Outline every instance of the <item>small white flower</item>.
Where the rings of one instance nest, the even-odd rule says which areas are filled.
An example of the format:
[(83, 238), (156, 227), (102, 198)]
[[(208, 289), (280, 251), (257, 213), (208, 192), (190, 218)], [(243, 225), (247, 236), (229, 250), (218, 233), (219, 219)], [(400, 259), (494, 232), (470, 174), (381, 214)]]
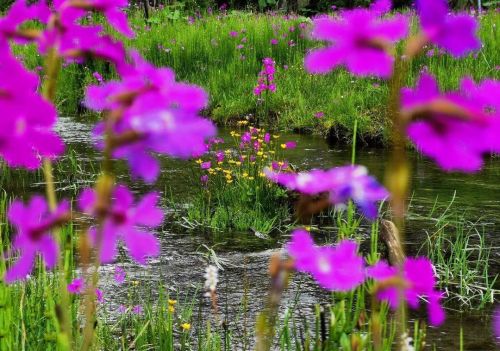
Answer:
[(206, 269), (204, 274), (205, 282), (204, 286), (207, 291), (212, 293), (216, 291), (216, 287), (218, 282), (218, 269), (217, 267), (213, 265), (209, 265)]

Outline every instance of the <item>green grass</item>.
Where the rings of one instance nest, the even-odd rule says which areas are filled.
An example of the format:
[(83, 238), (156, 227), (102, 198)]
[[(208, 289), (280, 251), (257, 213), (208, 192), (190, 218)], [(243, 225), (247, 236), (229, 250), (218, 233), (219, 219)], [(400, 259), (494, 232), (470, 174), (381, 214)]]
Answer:
[[(169, 10), (155, 10), (147, 27), (140, 11), (131, 12), (130, 19), (138, 35), (128, 43), (136, 48), (150, 61), (158, 66), (171, 66), (176, 72), (178, 79), (200, 85), (210, 93), (210, 105), (205, 113), (220, 124), (231, 124), (245, 116), (255, 115), (258, 109), (256, 97), (252, 93), (264, 57), (272, 57), (277, 63), (276, 85), (278, 90), (268, 100), (270, 115), (268, 122), (280, 129), (307, 131), (328, 136), (333, 139), (350, 140), (355, 120), (358, 120), (358, 137), (367, 144), (377, 144), (387, 140), (386, 100), (388, 89), (386, 82), (370, 78), (358, 79), (341, 69), (325, 76), (313, 76), (304, 71), (303, 62), (305, 51), (322, 44), (307, 39), (307, 30), (298, 29), (299, 22), (309, 24), (310, 20), (304, 17), (286, 20), (281, 16), (273, 16), (248, 12), (232, 12), (220, 19), (215, 15), (206, 17), (190, 25), (182, 15), (174, 21)], [(413, 84), (420, 70), (425, 66), (435, 75), (442, 86), (447, 89), (455, 89), (461, 77), (467, 74), (478, 80), (489, 76), (500, 78), (500, 42), (496, 28), (500, 25), (500, 15), (494, 10), (482, 16), (480, 35), (484, 46), (476, 56), (471, 55), (459, 61), (447, 55), (422, 56), (413, 61), (408, 84)], [(90, 83), (97, 83), (91, 74), (96, 70), (108, 79), (114, 76), (112, 68), (107, 64), (91, 59), (84, 65), (70, 65), (63, 69), (57, 103), (64, 115), (80, 115), (83, 111), (81, 105), (84, 87)], [(42, 62), (33, 47), (24, 47), (17, 50), (29, 67), (41, 66)], [(325, 117), (319, 121), (313, 114), (320, 111), (325, 112)], [(228, 34), (233, 30), (240, 34), (234, 39)], [(278, 45), (270, 45), (271, 38), (279, 39)], [(296, 46), (287, 45), (292, 39)], [(237, 49), (238, 44), (244, 45), (244, 49)], [(243, 36), (248, 41), (241, 43)], [(295, 27), (291, 33), (289, 27)]]
[(498, 275), (493, 275), (490, 271), (492, 249), (486, 241), (485, 236), (487, 228), (482, 224), (481, 219), (474, 221), (468, 220), (466, 214), (458, 214), (457, 210), (451, 209), (452, 203), (440, 215), (434, 208), (429, 218), (424, 219), (435, 223), (427, 233), (427, 239), (422, 245), (422, 249), (434, 264), (438, 278), (440, 288), (445, 290), (448, 296), (447, 302), (454, 306), (458, 306), (462, 309), (481, 309), (495, 302), (495, 296), (500, 292), (495, 288)]
[[(276, 229), (282, 229), (285, 224), (290, 222), (290, 206), (287, 191), (267, 179), (264, 174), (264, 168), (269, 166), (273, 160), (277, 166), (287, 152), (282, 149), (279, 141), (269, 134), (269, 142), (264, 142), (265, 130), (261, 128), (258, 134), (253, 134), (251, 142), (243, 147), (239, 147), (241, 137), (245, 132), (249, 132), (253, 127), (231, 131), (232, 138), (221, 144), (214, 144), (211, 151), (196, 161), (196, 169), (191, 180), (192, 186), (198, 189), (195, 196), (190, 200), (190, 204), (186, 211), (181, 211), (183, 225), (192, 229), (202, 227), (215, 231), (227, 231), (233, 229), (240, 231), (246, 231), (253, 230), (258, 233), (267, 234)], [(210, 162), (210, 168), (205, 170), (201, 169), (201, 165)], [(216, 157), (217, 153), (223, 154), (223, 160), (219, 162)], [(281, 161), (282, 169), (288, 169), (289, 165)], [(252, 146), (256, 141), (261, 145), (258, 150)], [(201, 183), (201, 177), (206, 177), (206, 182)]]

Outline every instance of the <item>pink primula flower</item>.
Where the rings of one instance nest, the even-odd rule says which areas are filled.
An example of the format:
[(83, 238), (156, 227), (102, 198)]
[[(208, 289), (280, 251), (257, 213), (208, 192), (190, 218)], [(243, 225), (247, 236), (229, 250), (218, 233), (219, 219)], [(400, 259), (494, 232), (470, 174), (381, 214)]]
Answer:
[(416, 3), (417, 10), (424, 35), (426, 36), (427, 40), (446, 50), (455, 57), (459, 57), (476, 50), (480, 49), (481, 45), (477, 32), (478, 30), (478, 24), (475, 18), (465, 13), (459, 14), (449, 14), (449, 8), (446, 0), (417, 0)]
[(434, 78), (427, 73), (423, 73), (414, 89), (406, 88), (402, 90), (402, 110), (408, 120), (407, 134), (421, 152), (434, 159), (441, 168), (448, 171), (476, 172), (483, 166), (483, 155), (493, 152), (500, 152), (500, 82), (492, 80), (488, 80), (476, 85), (469, 77), (462, 80), (460, 91), (441, 94)]
[[(160, 252), (160, 246), (158, 241), (151, 232), (142, 228), (155, 228), (162, 224), (164, 215), (161, 209), (156, 206), (158, 199), (158, 194), (154, 193), (150, 193), (146, 195), (134, 206), (134, 200), (131, 192), (125, 185), (117, 185), (112, 193), (113, 199), (110, 207), (105, 214), (102, 232), (98, 229), (94, 227), (89, 230), (90, 241), (94, 247), (100, 246), (100, 259), (102, 263), (108, 263), (114, 261), (117, 254), (117, 249), (118, 241), (123, 241), (128, 249), (129, 255), (137, 262), (141, 264), (145, 264), (148, 258), (157, 256)], [(97, 199), (97, 193), (92, 189), (87, 188), (83, 190), (78, 200), (78, 204), (82, 212), (91, 215), (97, 215), (95, 206)]]
[(381, 9), (385, 6), (378, 7), (374, 9), (358, 9), (343, 11), (341, 16), (336, 18), (325, 16), (319, 17), (313, 20), (314, 28), (312, 32), (312, 38), (329, 42), (330, 45), (324, 48), (314, 50), (306, 56), (305, 67), (311, 73), (322, 74), (327, 73), (339, 66), (345, 66), (352, 74), (360, 76), (375, 76), (383, 78), (387, 78), (392, 75), (394, 59), (392, 51), (396, 42), (407, 36), (409, 28), (408, 19), (401, 14), (390, 18), (381, 18)]
[[(430, 260), (424, 257), (418, 258), (407, 258), (403, 266), (403, 273), (402, 277), (407, 285), (403, 290), (404, 296), (406, 301), (411, 308), (417, 309), (422, 298), (426, 299), (428, 305), (429, 319), (430, 323), (437, 326), (443, 323), (445, 318), (445, 313), (439, 302), (443, 297), (440, 291), (435, 290), (436, 282), (435, 274)], [(399, 275), (397, 268), (389, 266), (386, 262), (382, 261), (367, 269), (367, 275), (377, 281), (386, 281)], [(384, 300), (388, 302), (391, 308), (396, 309), (401, 302), (399, 299), (399, 287), (394, 286), (380, 291), (377, 296), (380, 300)]]
[(13, 252), (19, 252), (20, 255), (18, 259), (7, 271), (4, 277), (5, 282), (10, 283), (16, 280), (22, 280), (32, 271), (37, 255), (41, 255), (46, 266), (49, 270), (54, 267), (58, 261), (59, 249), (58, 243), (51, 234), (51, 230), (67, 220), (70, 214), (69, 202), (65, 201), (61, 202), (55, 211), (51, 213), (46, 202), (42, 196), (34, 196), (26, 206), (19, 200), (14, 201), (9, 207), (7, 217), (17, 230), (12, 245), (12, 252), (7, 256), (11, 256)]
[(298, 271), (311, 274), (313, 278), (317, 281), (319, 285), (328, 290), (346, 292), (354, 289), (365, 281), (365, 267), (363, 257), (358, 255), (358, 246), (355, 242), (347, 240), (342, 241), (335, 246), (325, 246), (319, 247), (315, 245), (312, 239), (307, 231), (299, 229), (293, 232), (291, 241), (287, 245), (287, 250), (290, 256), (294, 258), (294, 263), (295, 267)]

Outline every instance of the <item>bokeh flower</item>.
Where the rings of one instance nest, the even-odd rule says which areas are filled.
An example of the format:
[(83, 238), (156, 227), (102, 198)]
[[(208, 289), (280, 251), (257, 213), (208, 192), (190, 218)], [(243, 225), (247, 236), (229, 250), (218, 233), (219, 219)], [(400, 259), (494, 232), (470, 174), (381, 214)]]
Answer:
[(305, 57), (305, 67), (311, 73), (324, 74), (339, 66), (345, 66), (352, 74), (360, 76), (375, 76), (387, 79), (392, 74), (394, 61), (393, 52), (395, 43), (407, 35), (409, 27), (407, 18), (401, 14), (390, 18), (381, 18), (381, 11), (370, 9), (355, 9), (347, 11), (343, 11), (340, 17), (321, 16), (313, 20), (314, 27), (312, 33), (312, 38), (329, 42), (329, 47), (314, 50)]
[[(174, 72), (167, 68), (157, 68), (143, 60), (137, 53), (133, 53), (134, 63), (130, 71), (123, 73), (121, 82), (112, 81), (98, 86), (92, 86), (87, 89), (86, 105), (90, 108), (96, 110), (122, 110), (122, 117), (116, 123), (113, 128), (114, 149), (113, 153), (114, 157), (127, 160), (130, 166), (132, 175), (141, 178), (149, 183), (156, 180), (160, 171), (158, 161), (153, 157), (152, 153), (166, 154), (174, 157), (187, 158), (203, 154), (206, 150), (205, 140), (214, 136), (216, 132), (213, 123), (199, 116), (199, 111), (206, 106), (207, 98), (205, 91), (196, 86), (176, 82)], [(95, 130), (96, 138), (102, 138), (106, 132), (103, 124), (99, 124)]]
[(311, 274), (318, 284), (324, 288), (333, 291), (346, 292), (352, 290), (364, 282), (365, 278), (365, 266), (363, 257), (358, 255), (358, 246), (355, 242), (348, 240), (344, 240), (334, 246), (316, 246), (307, 231), (299, 229), (293, 232), (291, 240), (286, 247), (288, 253), (294, 260), (294, 266), (298, 271)]
[(483, 164), (483, 155), (492, 152), (500, 152), (500, 93), (500, 84), (493, 80), (488, 80), (476, 85), (469, 77), (462, 80), (460, 92), (440, 93), (437, 83), (430, 74), (422, 73), (414, 89), (406, 88), (402, 90), (402, 112), (408, 123), (407, 130), (408, 137), (414, 142), (418, 150), (435, 160), (440, 167), (447, 171), (456, 171), (473, 172), (479, 170)]
[(46, 266), (49, 270), (54, 267), (58, 260), (59, 250), (59, 246), (56, 240), (52, 237), (51, 232), (54, 228), (63, 224), (70, 219), (70, 209), (68, 201), (62, 201), (54, 212), (50, 212), (47, 204), (44, 198), (40, 196), (34, 196), (26, 206), (19, 200), (14, 201), (9, 207), (7, 215), (9, 221), (13, 224), (16, 229), (16, 234), (13, 240), (10, 256), (15, 252), (19, 252), (20, 255), (16, 262), (6, 271), (4, 278), (5, 282), (10, 283), (16, 280), (22, 280), (32, 271), (37, 255), (41, 255)]
[(312, 170), (308, 172), (292, 173), (276, 172), (266, 169), (266, 176), (273, 181), (298, 192), (309, 195), (315, 195), (323, 193), (329, 193), (329, 202), (339, 207), (345, 206), (350, 199), (359, 206), (363, 214), (370, 219), (375, 219), (377, 215), (378, 211), (376, 203), (387, 198), (389, 194), (385, 188), (376, 181), (376, 179), (369, 175), (365, 167), (357, 165), (348, 165), (350, 166), (337, 167), (326, 171), (320, 170)]
[(100, 260), (104, 263), (112, 262), (116, 258), (118, 241), (123, 241), (128, 249), (129, 255), (138, 263), (145, 264), (147, 258), (158, 256), (161, 249), (158, 241), (152, 233), (144, 229), (158, 227), (163, 221), (163, 211), (156, 204), (158, 200), (158, 194), (154, 193), (146, 194), (134, 207), (134, 200), (131, 192), (125, 185), (118, 185), (113, 190), (112, 201), (108, 209), (97, 208), (97, 195), (95, 190), (88, 188), (83, 190), (78, 200), (79, 207), (85, 214), (104, 217), (102, 229), (93, 227), (89, 229), (90, 241), (94, 247), (100, 247)]
[(38, 75), (27, 71), (11, 54), (6, 43), (0, 42), (0, 54), (2, 58), (0, 62), (0, 108), (2, 115), (0, 122), (0, 155), (10, 167), (21, 167), (32, 169), (40, 167), (42, 157), (51, 159), (63, 153), (64, 147), (62, 141), (53, 130), (57, 117), (55, 107), (36, 93), (39, 83)]
[[(418, 309), (421, 299), (426, 298), (430, 324), (437, 326), (443, 323), (445, 318), (445, 313), (439, 301), (443, 298), (441, 291), (435, 290), (436, 284), (436, 280), (434, 271), (431, 261), (425, 257), (419, 257), (417, 258), (407, 258), (404, 263), (402, 269), (402, 276), (405, 286), (396, 286), (389, 284), (378, 291), (377, 296), (380, 300), (384, 300), (388, 302), (392, 309), (396, 309), (401, 302), (399, 299), (399, 290), (402, 289), (406, 301), (411, 308)], [(383, 282), (389, 282), (389, 279), (397, 279), (400, 275), (397, 268), (389, 266), (385, 261), (382, 261), (367, 269), (367, 275), (376, 281)]]
[(416, 5), (422, 29), (427, 41), (445, 49), (451, 54), (456, 57), (462, 56), (472, 51), (480, 49), (481, 45), (477, 35), (478, 25), (476, 19), (466, 13), (458, 14), (449, 14), (449, 8), (446, 0), (417, 0)]
[(72, 294), (82, 294), (85, 288), (85, 283), (83, 278), (75, 278), (71, 283), (67, 285), (67, 291)]

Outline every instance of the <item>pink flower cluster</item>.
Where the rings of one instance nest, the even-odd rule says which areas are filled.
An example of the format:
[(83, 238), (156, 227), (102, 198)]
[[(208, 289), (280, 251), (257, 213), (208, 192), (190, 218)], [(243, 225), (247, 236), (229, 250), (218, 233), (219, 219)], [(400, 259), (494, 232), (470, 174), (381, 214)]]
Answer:
[(397, 268), (389, 266), (386, 262), (382, 261), (370, 267), (366, 267), (364, 258), (358, 254), (358, 244), (349, 240), (344, 240), (334, 246), (316, 246), (308, 231), (298, 229), (293, 232), (291, 240), (286, 246), (287, 251), (294, 260), (294, 266), (298, 271), (310, 274), (318, 283), (322, 287), (328, 290), (344, 292), (350, 291), (361, 285), (369, 278), (379, 282), (384, 282), (383, 287), (379, 291), (377, 297), (381, 300), (387, 301), (390, 307), (396, 309), (401, 302), (399, 298), (399, 291), (402, 287), (404, 297), (409, 306), (416, 309), (423, 298), (427, 299), (429, 314), (429, 320), (432, 325), (439, 325), (443, 323), (445, 316), (444, 311), (440, 304), (442, 293), (436, 290), (436, 278), (430, 261), (425, 257), (413, 258), (407, 258), (403, 266), (403, 284), (397, 284), (396, 281), (400, 276)]
[(263, 58), (263, 68), (260, 72), (258, 76), (257, 86), (254, 89), (254, 94), (257, 96), (261, 96), (263, 92), (267, 91), (272, 92), (276, 92), (276, 86), (274, 82), (275, 78), (275, 61), (271, 58)]

